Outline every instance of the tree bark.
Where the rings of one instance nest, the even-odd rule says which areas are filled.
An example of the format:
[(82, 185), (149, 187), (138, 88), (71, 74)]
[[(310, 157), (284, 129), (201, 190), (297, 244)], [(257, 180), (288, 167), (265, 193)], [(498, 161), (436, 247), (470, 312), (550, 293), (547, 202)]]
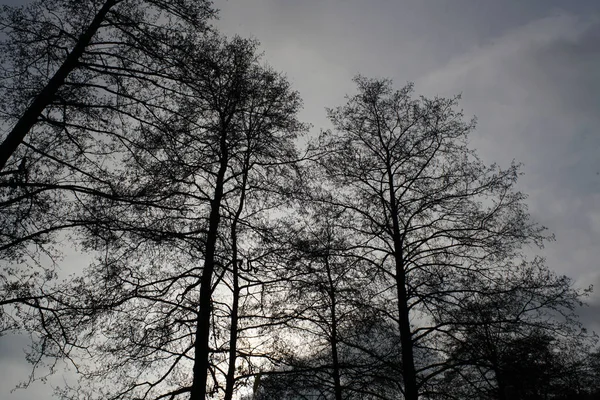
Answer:
[(23, 141), (26, 135), (37, 121), (39, 117), (44, 110), (52, 101), (56, 93), (64, 83), (69, 73), (75, 69), (82, 55), (112, 7), (117, 4), (120, 0), (107, 0), (103, 5), (85, 31), (79, 38), (71, 52), (67, 55), (66, 59), (41, 91), (34, 99), (17, 122), (0, 146), (0, 171), (3, 170), (8, 160), (18, 147)]

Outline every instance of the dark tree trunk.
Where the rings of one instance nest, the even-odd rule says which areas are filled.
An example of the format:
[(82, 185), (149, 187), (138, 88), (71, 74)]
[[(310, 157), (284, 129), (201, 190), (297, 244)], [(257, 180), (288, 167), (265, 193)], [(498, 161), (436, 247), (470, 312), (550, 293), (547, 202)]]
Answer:
[(498, 400), (509, 400), (509, 389), (506, 384), (504, 375), (502, 371), (496, 365), (494, 368), (497, 384), (497, 386)]
[(223, 195), (225, 176), (228, 164), (227, 132), (224, 127), (220, 140), (221, 158), (215, 186), (214, 197), (211, 202), (211, 210), (209, 220), (209, 227), (206, 239), (205, 261), (201, 281), (198, 318), (196, 326), (195, 351), (192, 383), (190, 400), (205, 400), (206, 394), (210, 351), (209, 344), (212, 288), (212, 278), (215, 267), (215, 255), (220, 219), (220, 207)]
[(229, 352), (228, 369), (226, 377), (226, 384), (224, 400), (232, 400), (233, 396), (235, 380), (235, 366), (237, 358), (238, 322), (240, 290), (239, 281), (238, 248), (237, 250), (237, 225), (244, 207), (247, 179), (248, 177), (250, 144), (248, 144), (248, 152), (245, 158), (244, 170), (242, 182), (242, 189), (238, 208), (234, 217), (231, 229), (232, 251), (233, 285), (232, 309), (229, 348)]
[(402, 355), (402, 366), (405, 395), (405, 400), (418, 400), (418, 389), (416, 372), (414, 361), (412, 334), (410, 324), (406, 276), (404, 268), (404, 261), (402, 245), (402, 237), (400, 231), (400, 226), (398, 216), (398, 209), (395, 194), (395, 186), (392, 173), (391, 166), (388, 165), (388, 173), (390, 196), (390, 205), (392, 221), (392, 230), (394, 249), (396, 285), (398, 301), (399, 325)]
[(402, 366), (405, 389), (405, 400), (418, 400), (418, 390), (416, 372), (414, 361), (412, 334), (410, 324), (406, 285), (406, 278), (402, 259), (399, 256), (396, 260), (396, 282), (398, 299), (399, 325), (402, 354)]
[(340, 374), (340, 370), (338, 350), (338, 332), (336, 308), (336, 291), (332, 277), (330, 265), (328, 259), (326, 259), (325, 263), (327, 270), (328, 279), (331, 304), (331, 308), (330, 309), (332, 322), (331, 331), (331, 345), (333, 369), (334, 391), (336, 400), (342, 400), (342, 391)]
[(10, 132), (0, 146), (0, 171), (3, 170), (9, 158), (23, 141), (26, 135), (37, 121), (39, 117), (44, 110), (52, 101), (56, 93), (64, 83), (69, 73), (75, 69), (83, 53), (111, 9), (120, 0), (107, 0), (92, 21), (85, 31), (79, 38), (76, 44), (63, 63), (39, 94), (37, 95)]
[(238, 263), (237, 257), (234, 256), (233, 261), (233, 290), (232, 309), (229, 348), (229, 353), (228, 368), (226, 378), (226, 383), (224, 400), (232, 400), (233, 396), (235, 379), (235, 367), (237, 356), (238, 317), (239, 309), (239, 293), (240, 295)]

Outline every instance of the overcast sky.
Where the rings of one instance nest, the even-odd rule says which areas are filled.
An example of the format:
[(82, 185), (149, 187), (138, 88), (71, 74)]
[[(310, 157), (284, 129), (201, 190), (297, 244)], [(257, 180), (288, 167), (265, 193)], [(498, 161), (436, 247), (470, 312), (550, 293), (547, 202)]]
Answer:
[[(580, 285), (600, 284), (600, 5), (597, 0), (218, 0), (214, 2), (221, 10), (218, 26), (225, 33), (260, 39), (267, 63), (286, 73), (293, 85), (302, 95), (305, 105), (301, 118), (314, 125), (313, 134), (329, 127), (323, 108), (343, 105), (344, 95), (354, 91), (352, 77), (359, 73), (366, 76), (392, 78), (398, 88), (410, 81), (415, 82), (416, 94), (451, 96), (462, 92), (461, 104), (467, 116), (477, 115), (479, 125), (470, 142), (485, 161), (508, 165), (512, 159), (524, 163), (519, 188), (530, 195), (528, 205), (534, 218), (555, 233), (557, 239), (540, 252), (555, 271), (571, 276)], [(0, 400), (50, 399), (51, 387), (39, 384), (28, 390), (9, 393), (10, 386), (27, 376), (27, 368), (21, 350), (27, 342), (16, 338), (0, 338)], [(589, 300), (590, 305), (579, 313), (588, 326), (600, 332), (600, 296), (597, 291)]]
[[(392, 78), (398, 88), (408, 82), (415, 82), (416, 94), (451, 96), (462, 93), (461, 105), (467, 116), (477, 116), (479, 126), (470, 141), (485, 161), (508, 165), (513, 159), (524, 164), (519, 188), (530, 195), (528, 202), (533, 217), (556, 234), (556, 240), (541, 252), (555, 271), (574, 277), (582, 286), (600, 282), (600, 17), (600, 5), (597, 1), (511, 0), (370, 0), (230, 0), (219, 3), (222, 18), (217, 25), (226, 33), (253, 36), (261, 41), (266, 60), (276, 68), (286, 73), (305, 101), (304, 119), (314, 124), (314, 131), (329, 127), (324, 108), (343, 104), (343, 96), (354, 91), (352, 77), (357, 75)], [(586, 322), (600, 326), (593, 318), (600, 309), (600, 296), (596, 295), (589, 301), (598, 308), (584, 310)]]

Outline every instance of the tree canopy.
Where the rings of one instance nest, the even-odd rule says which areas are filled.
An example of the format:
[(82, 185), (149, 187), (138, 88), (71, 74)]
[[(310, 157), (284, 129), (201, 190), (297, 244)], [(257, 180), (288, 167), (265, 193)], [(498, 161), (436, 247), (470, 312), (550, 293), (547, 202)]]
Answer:
[[(2, 8), (0, 25), (4, 33), (0, 81), (2, 127), (0, 153), (0, 332), (28, 333), (33, 340), (28, 356), (35, 371), (66, 361), (79, 381), (56, 389), (61, 399), (436, 399), (566, 399), (597, 395), (600, 378), (594, 336), (586, 332), (574, 313), (588, 291), (577, 289), (568, 277), (555, 275), (531, 250), (552, 242), (552, 235), (529, 216), (525, 195), (516, 189), (520, 165), (487, 165), (467, 143), (475, 125), (458, 110), (459, 98), (415, 97), (412, 84), (397, 89), (391, 80), (355, 77), (356, 93), (347, 96), (345, 104), (326, 110), (333, 128), (304, 140), (310, 126), (298, 119), (303, 102), (286, 77), (264, 63), (257, 41), (220, 35), (208, 22), (217, 14), (209, 1), (106, 0), (98, 1), (39, 0), (27, 6)], [(56, 279), (65, 242), (93, 260), (68, 279)]]

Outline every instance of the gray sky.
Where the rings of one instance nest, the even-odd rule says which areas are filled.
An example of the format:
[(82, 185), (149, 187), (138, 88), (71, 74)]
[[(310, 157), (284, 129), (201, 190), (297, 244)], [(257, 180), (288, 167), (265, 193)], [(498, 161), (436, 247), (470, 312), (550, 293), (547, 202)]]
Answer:
[[(450, 96), (462, 93), (461, 105), (467, 117), (476, 115), (479, 125), (470, 142), (485, 161), (507, 165), (513, 160), (524, 163), (519, 188), (529, 195), (528, 204), (534, 218), (555, 233), (557, 239), (540, 252), (556, 272), (570, 276), (581, 285), (600, 284), (600, 56), (600, 5), (597, 1), (519, 0), (321, 0), (228, 0), (220, 3), (222, 17), (218, 25), (226, 33), (253, 36), (260, 40), (268, 62), (287, 74), (305, 101), (304, 119), (314, 125), (313, 132), (329, 127), (324, 108), (343, 104), (344, 94), (354, 92), (352, 77), (359, 73), (366, 76), (392, 78), (398, 88), (412, 80), (417, 94)], [(600, 331), (600, 296), (596, 293), (589, 299), (590, 307), (581, 311), (582, 319), (596, 331)]]
[[(462, 93), (461, 104), (467, 116), (477, 115), (478, 127), (471, 142), (485, 161), (506, 165), (513, 159), (524, 163), (519, 188), (530, 195), (528, 202), (533, 217), (556, 234), (556, 242), (549, 243), (541, 253), (556, 272), (571, 276), (581, 285), (595, 284), (600, 289), (600, 22), (600, 3), (595, 0), (298, 0), (216, 0), (222, 18), (217, 24), (225, 33), (256, 37), (261, 41), (266, 61), (286, 74), (306, 103), (301, 117), (314, 125), (313, 133), (329, 127), (323, 108), (341, 105), (345, 94), (354, 92), (352, 77), (359, 73), (367, 77), (391, 77), (399, 88), (408, 81), (414, 81), (417, 94), (447, 96)], [(21, 350), (27, 341), (12, 337), (0, 338), (0, 400), (50, 399), (51, 385), (38, 384), (26, 391), (9, 392), (16, 382), (28, 376)], [(600, 296), (597, 291), (589, 300), (590, 305), (579, 313), (589, 327), (600, 332)]]

